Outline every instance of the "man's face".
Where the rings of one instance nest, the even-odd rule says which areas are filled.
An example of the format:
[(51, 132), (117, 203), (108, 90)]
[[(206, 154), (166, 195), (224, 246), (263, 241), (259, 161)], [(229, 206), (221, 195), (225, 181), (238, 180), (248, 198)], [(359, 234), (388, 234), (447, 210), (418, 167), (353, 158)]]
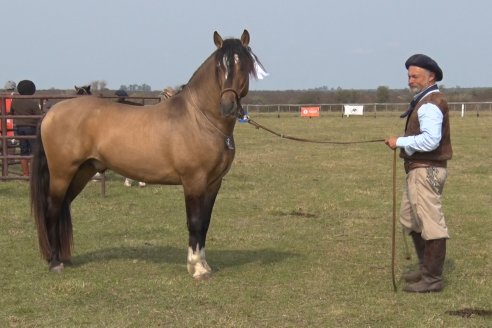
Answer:
[(409, 66), (408, 71), (408, 84), (410, 91), (414, 94), (416, 94), (435, 83), (435, 74), (423, 68), (416, 66)]

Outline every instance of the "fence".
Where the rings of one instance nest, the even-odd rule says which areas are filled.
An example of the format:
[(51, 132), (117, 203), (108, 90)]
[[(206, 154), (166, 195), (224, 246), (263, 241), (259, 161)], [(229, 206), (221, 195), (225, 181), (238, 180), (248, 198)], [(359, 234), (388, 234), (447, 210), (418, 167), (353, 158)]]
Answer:
[[(13, 171), (9, 175), (9, 166), (18, 164), (20, 159), (30, 159), (32, 156), (21, 156), (19, 152), (17, 140), (22, 138), (27, 139), (32, 139), (36, 136), (25, 136), (9, 135), (6, 130), (7, 124), (7, 120), (26, 117), (7, 114), (7, 107), (6, 103), (7, 99), (23, 98), (27, 98), (39, 100), (39, 106), (45, 112), (49, 109), (49, 105), (62, 100), (81, 96), (20, 96), (16, 95), (0, 94), (0, 108), (1, 110), (0, 125), (5, 130), (0, 132), (0, 151), (1, 171), (0, 181), (11, 180), (28, 180), (30, 177), (25, 177)], [(261, 105), (245, 104), (243, 106), (248, 113), (277, 113), (278, 118), (283, 113), (299, 113), (301, 107), (306, 107), (315, 106), (320, 108), (320, 116), (324, 113), (333, 113), (343, 116), (344, 108), (344, 104), (277, 104)], [(448, 104), (451, 112), (472, 113), (478, 117), (482, 113), (492, 113), (492, 102), (453, 102)], [(402, 113), (408, 108), (408, 103), (369, 103), (357, 105), (364, 105), (364, 111), (365, 115), (372, 115), (376, 117), (378, 113), (387, 112), (391, 112)], [(133, 101), (140, 101), (143, 105), (148, 104), (153, 104), (159, 101), (159, 97), (127, 97)], [(101, 177), (102, 185), (102, 193), (105, 194), (105, 175)], [(119, 97), (112, 96), (102, 98), (117, 98)], [(42, 115), (37, 117), (41, 119)]]
[[(311, 107), (313, 106), (320, 107), (320, 113), (337, 113), (343, 117), (344, 107), (345, 104), (271, 104), (259, 105), (247, 104), (243, 106), (248, 113), (277, 113), (278, 117), (282, 113), (299, 113), (302, 106), (303, 107)], [(482, 113), (492, 113), (492, 102), (450, 102), (448, 104), (450, 112), (469, 113), (478, 116)], [(394, 112), (401, 113), (405, 112), (408, 107), (408, 103), (359, 103), (356, 105), (363, 105), (365, 115), (372, 115), (377, 116), (377, 113), (384, 112)]]

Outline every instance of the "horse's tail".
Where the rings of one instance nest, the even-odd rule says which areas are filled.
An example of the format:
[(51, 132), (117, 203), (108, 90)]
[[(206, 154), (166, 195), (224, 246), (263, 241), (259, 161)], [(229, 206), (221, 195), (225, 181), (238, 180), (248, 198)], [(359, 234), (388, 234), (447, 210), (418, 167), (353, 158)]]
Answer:
[(31, 212), (34, 217), (37, 228), (39, 245), (40, 251), (44, 259), (48, 261), (51, 259), (51, 247), (48, 237), (46, 217), (48, 208), (48, 201), (50, 177), (47, 160), (42, 141), (39, 128), (37, 133), (36, 140), (37, 145), (34, 150), (31, 166), (30, 191), (31, 195)]
[[(36, 138), (37, 144), (34, 150), (31, 168), (30, 190), (31, 196), (31, 212), (34, 217), (37, 228), (39, 246), (42, 257), (47, 261), (51, 261), (53, 248), (59, 249), (61, 259), (66, 259), (70, 258), (72, 242), (72, 224), (69, 203), (65, 194), (59, 213), (59, 220), (57, 223), (57, 218), (49, 218), (50, 213), (48, 212), (50, 203), (50, 173), (41, 135), (39, 127)], [(59, 239), (55, 241), (58, 245), (51, 245), (48, 235), (48, 224), (55, 225)]]

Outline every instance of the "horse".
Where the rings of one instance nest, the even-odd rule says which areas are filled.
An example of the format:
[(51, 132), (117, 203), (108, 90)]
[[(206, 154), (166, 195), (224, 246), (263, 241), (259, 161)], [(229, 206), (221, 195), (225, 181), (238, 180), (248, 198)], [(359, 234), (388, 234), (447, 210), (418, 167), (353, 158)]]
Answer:
[(91, 85), (87, 85), (79, 87), (75, 85), (74, 87), (76, 91), (76, 95), (92, 95), (91, 90)]
[(110, 169), (124, 176), (151, 184), (182, 185), (184, 194), (188, 234), (187, 271), (196, 279), (206, 279), (213, 273), (205, 258), (206, 238), (214, 204), (224, 176), (228, 173), (235, 155), (233, 132), (237, 118), (244, 114), (240, 99), (248, 94), (250, 77), (258, 78), (258, 59), (249, 46), (250, 38), (249, 32), (245, 29), (239, 39), (223, 39), (216, 30), (212, 36), (216, 49), (193, 74), (181, 92), (166, 100), (153, 105), (139, 107), (122, 104), (95, 96), (79, 97), (62, 101), (54, 106), (42, 120), (37, 136), (40, 145), (33, 157), (33, 171), (30, 184), (31, 206), (37, 229), (40, 252), (52, 272), (63, 272), (64, 263), (70, 263), (73, 238), (70, 204), (82, 190), (95, 173)]

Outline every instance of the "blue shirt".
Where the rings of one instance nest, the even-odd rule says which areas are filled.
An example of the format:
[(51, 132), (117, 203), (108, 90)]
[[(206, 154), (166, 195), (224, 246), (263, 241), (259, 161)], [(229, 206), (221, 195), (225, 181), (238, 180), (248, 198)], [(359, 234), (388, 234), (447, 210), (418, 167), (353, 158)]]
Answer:
[(443, 115), (440, 109), (435, 104), (427, 103), (418, 108), (418, 117), (421, 133), (417, 135), (397, 138), (396, 146), (405, 150), (406, 154), (410, 156), (417, 152), (430, 152), (438, 147), (442, 136), (442, 131)]

